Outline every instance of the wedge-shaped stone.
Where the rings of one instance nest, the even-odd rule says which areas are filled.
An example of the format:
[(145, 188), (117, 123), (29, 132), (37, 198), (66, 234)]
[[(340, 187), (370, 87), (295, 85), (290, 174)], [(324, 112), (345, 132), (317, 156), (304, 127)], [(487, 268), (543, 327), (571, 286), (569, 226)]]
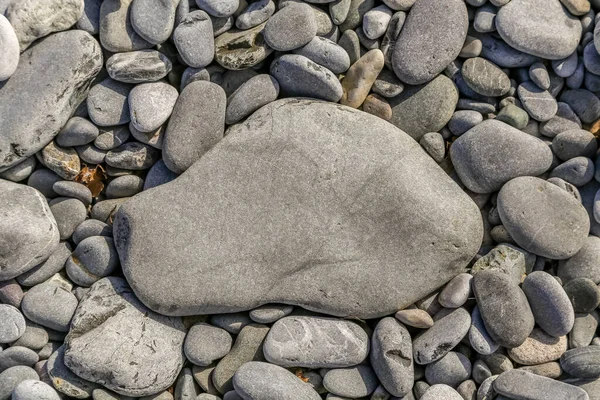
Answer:
[(173, 182), (137, 195), (121, 207), (115, 221), (114, 232), (125, 276), (140, 299), (153, 310), (168, 315), (190, 315), (229, 312), (251, 309), (266, 303), (287, 303), (335, 315), (371, 318), (394, 313), (437, 289), (461, 272), (479, 248), (482, 236), (482, 221), (478, 208), (408, 135), (381, 119), (341, 105), (313, 100), (291, 98), (273, 102), (257, 111), (243, 123), (232, 126), (225, 137), (180, 177)]

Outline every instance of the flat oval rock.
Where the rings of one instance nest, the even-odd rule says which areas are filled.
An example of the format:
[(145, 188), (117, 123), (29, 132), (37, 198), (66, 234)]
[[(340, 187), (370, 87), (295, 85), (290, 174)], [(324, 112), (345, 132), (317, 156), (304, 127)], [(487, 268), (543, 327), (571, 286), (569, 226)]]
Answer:
[(369, 340), (365, 331), (354, 322), (336, 319), (319, 317), (299, 316), (289, 316), (279, 320), (274, 324), (266, 338), (263, 349), (266, 359), (271, 363), (285, 367), (328, 368), (338, 368), (356, 365), (364, 361), (368, 354)]
[(97, 75), (102, 66), (102, 57), (99, 43), (85, 31), (73, 30), (52, 35), (37, 43), (36, 47), (22, 53), (17, 70), (7, 82), (0, 86), (0, 168), (0, 172), (22, 161), (47, 145), (66, 123), (78, 106), (87, 96), (88, 83)]
[(524, 249), (537, 255), (553, 259), (566, 259), (576, 254), (586, 241), (590, 226), (588, 214), (580, 202), (564, 190), (557, 186), (538, 178), (532, 177), (518, 177), (505, 184), (500, 191), (498, 197), (498, 211), (503, 224), (516, 243)]
[[(426, 296), (460, 273), (480, 247), (482, 232), (481, 214), (477, 206), (409, 136), (377, 117), (340, 105), (313, 100), (291, 98), (273, 102), (257, 111), (243, 123), (232, 126), (225, 137), (175, 181), (154, 190), (140, 193), (122, 205), (115, 219), (115, 239), (125, 275), (140, 299), (153, 310), (169, 315), (192, 315), (243, 311), (268, 303), (292, 304), (334, 315), (367, 318), (391, 314)], [(239, 281), (249, 279), (256, 284), (239, 286)], [(172, 269), (168, 265), (187, 265), (186, 269)], [(174, 192), (187, 194), (173, 198)], [(162, 213), (149, 212), (159, 207)], [(190, 208), (190, 198), (196, 206)]]
[(570, 14), (562, 6), (559, 0), (512, 0), (500, 9), (496, 17), (496, 28), (501, 37), (512, 47), (523, 52), (551, 60), (563, 59), (571, 55), (576, 49), (580, 39), (582, 31), (581, 23), (578, 19)]
[(508, 181), (519, 176), (536, 176), (545, 172), (551, 167), (553, 159), (552, 152), (546, 143), (539, 139), (514, 128), (503, 122), (490, 118), (475, 126), (455, 140), (450, 148), (450, 154), (452, 162), (462, 182), (469, 189), (477, 193), (490, 193), (498, 190)]
[(527, 399), (540, 400), (544, 399), (563, 400), (587, 400), (590, 398), (584, 390), (575, 386), (519, 369), (514, 369), (503, 373), (498, 376), (493, 385), (496, 392), (511, 399)]
[(428, 82), (445, 69), (450, 62), (456, 59), (462, 48), (467, 34), (468, 25), (468, 15), (465, 3), (461, 0), (419, 0), (411, 9), (394, 48), (392, 58), (393, 70), (402, 82), (412, 85), (416, 85)]

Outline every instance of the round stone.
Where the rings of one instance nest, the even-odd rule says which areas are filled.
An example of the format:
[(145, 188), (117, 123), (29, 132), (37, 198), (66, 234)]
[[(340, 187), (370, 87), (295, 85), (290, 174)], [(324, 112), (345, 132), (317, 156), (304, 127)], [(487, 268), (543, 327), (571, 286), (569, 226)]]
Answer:
[(117, 148), (110, 151), (106, 155), (106, 163), (112, 167), (133, 170), (142, 170), (150, 168), (159, 158), (159, 151), (153, 147), (137, 142), (128, 142)]
[(106, 78), (101, 82), (93, 86), (90, 90), (87, 100), (87, 106), (89, 115), (91, 119), (96, 125), (103, 126), (108, 126), (124, 124), (130, 121), (130, 114), (127, 99), (129, 93), (133, 86), (128, 84), (116, 81), (111, 78)]
[(177, 90), (169, 84), (162, 82), (155, 82), (136, 85), (131, 91), (128, 98), (131, 119), (131, 123), (138, 131), (146, 133), (154, 131), (162, 126), (167, 120), (172, 112), (179, 94)]
[(532, 118), (540, 122), (547, 121), (554, 117), (558, 110), (558, 105), (552, 94), (546, 90), (541, 89), (531, 81), (527, 81), (518, 86), (518, 91), (519, 98), (524, 108)]
[(472, 319), (471, 326), (469, 330), (469, 342), (474, 350), (478, 353), (484, 355), (489, 355), (495, 352), (500, 347), (491, 337), (487, 331), (478, 307), (476, 306), (473, 310), (471, 317)]
[(7, 400), (11, 399), (14, 389), (22, 382), (28, 380), (33, 380), (38, 381), (40, 378), (35, 370), (27, 366), (14, 366), (7, 369), (0, 373), (0, 399)]
[(60, 400), (60, 396), (53, 387), (41, 381), (28, 379), (20, 382), (15, 388), (12, 394), (12, 400)]
[(137, 34), (151, 44), (160, 44), (167, 41), (172, 32), (175, 19), (176, 10), (179, 0), (136, 0), (132, 2), (130, 14), (131, 24)]
[(50, 209), (56, 220), (61, 240), (65, 240), (69, 239), (79, 224), (85, 220), (87, 216), (87, 208), (81, 201), (75, 198), (59, 197), (50, 201)]
[(13, 27), (3, 14), (0, 11), (0, 82), (5, 81), (13, 75), (17, 68), (19, 62), (20, 54), (19, 41)]
[(204, 323), (197, 323), (191, 327), (186, 336), (183, 348), (187, 359), (196, 365), (203, 366), (207, 366), (228, 354), (231, 349), (232, 343), (231, 335), (223, 329)]
[(109, 127), (101, 129), (98, 137), (94, 141), (94, 146), (102, 151), (107, 151), (118, 147), (124, 143), (128, 140), (130, 136), (130, 132), (127, 126), (118, 126), (114, 127)]
[(564, 289), (573, 306), (574, 312), (580, 312), (587, 313), (592, 311), (600, 305), (600, 291), (595, 283), (589, 279), (585, 278), (576, 278), (565, 284)]
[(126, 83), (137, 83), (158, 81), (166, 76), (172, 70), (172, 63), (165, 55), (158, 51), (154, 50), (142, 50), (130, 52), (113, 54), (106, 62), (106, 68), (109, 75), (114, 80)]
[(211, 20), (208, 14), (200, 10), (196, 10), (188, 14), (177, 27), (173, 34), (173, 39), (182, 60), (190, 67), (201, 68), (210, 64), (214, 58), (215, 50), (215, 42), (213, 36), (213, 29)]
[(271, 0), (260, 0), (252, 3), (236, 18), (235, 24), (238, 29), (245, 30), (255, 27), (265, 22), (273, 15), (276, 10), (275, 3)]
[(426, 366), (425, 371), (425, 378), (430, 385), (440, 384), (444, 384), (455, 388), (470, 377), (472, 368), (470, 360), (463, 354), (456, 352), (450, 352), (440, 359)]
[(61, 130), (56, 137), (56, 143), (60, 146), (65, 147), (78, 146), (93, 142), (99, 134), (98, 128), (87, 119), (79, 117), (72, 117)]
[(468, 58), (464, 63), (461, 69), (462, 75), (468, 86), (475, 92), (485, 96), (498, 97), (508, 93), (511, 87), (511, 83), (508, 75), (493, 63), (481, 57)]
[(438, 300), (443, 307), (452, 308), (457, 308), (463, 306), (472, 294), (471, 287), (471, 282), (473, 275), (466, 273), (461, 273), (451, 280), (440, 293), (438, 297)]
[(348, 53), (341, 46), (330, 40), (316, 35), (310, 42), (303, 46), (294, 50), (294, 53), (304, 56), (316, 63), (328, 69), (335, 74), (339, 74), (347, 71), (350, 66), (350, 59)]
[(199, 8), (207, 13), (211, 16), (219, 18), (228, 17), (234, 14), (239, 7), (239, 0), (196, 0), (196, 3)]
[(600, 374), (600, 346), (588, 346), (567, 350), (561, 357), (560, 362), (561, 366), (566, 373), (574, 377), (581, 378), (597, 378)]
[(370, 395), (374, 392), (377, 387), (378, 383), (377, 377), (369, 365), (357, 365), (359, 366), (342, 369), (332, 369), (327, 372), (323, 378), (323, 385), (327, 391), (336, 395), (343, 397), (358, 398)]
[(279, 51), (287, 51), (296, 49), (310, 42), (316, 36), (318, 27), (315, 15), (309, 5), (302, 3), (292, 3), (273, 15), (267, 22), (264, 31), (264, 41), (272, 48)]
[(266, 324), (272, 323), (290, 314), (294, 310), (293, 306), (287, 305), (267, 304), (250, 311), (249, 316), (254, 322)]
[(443, 384), (437, 384), (429, 387), (420, 399), (421, 400), (464, 400), (462, 396), (455, 390), (451, 387), (447, 385)]
[(581, 156), (590, 158), (594, 157), (598, 148), (598, 142), (594, 135), (589, 131), (581, 129), (573, 129), (564, 131), (555, 136), (552, 142), (552, 151), (562, 160), (568, 160), (572, 158)]
[(240, 86), (227, 100), (227, 106), (225, 120), (225, 124), (232, 124), (237, 122), (249, 115), (261, 107), (271, 102), (276, 100), (279, 94), (279, 84), (275, 78), (267, 74), (260, 74), (251, 78)]
[(582, 247), (577, 253), (568, 259), (560, 261), (557, 271), (557, 275), (562, 281), (565, 284), (576, 278), (587, 278), (591, 280), (596, 284), (600, 284), (600, 238), (591, 235), (586, 238)]
[(48, 282), (37, 285), (31, 288), (25, 295), (22, 302), (22, 308), (23, 312), (28, 319), (45, 327), (62, 332), (68, 332), (71, 319), (77, 307), (78, 302), (75, 296), (64, 288), (55, 283)]
[(418, 328), (425, 329), (429, 328), (433, 326), (434, 322), (430, 315), (425, 311), (420, 309), (411, 309), (401, 310), (395, 313), (395, 318), (404, 324), (410, 326)]
[(0, 304), (0, 318), (3, 322), (0, 328), (0, 343), (10, 343), (15, 341), (18, 339), (24, 334), (26, 327), (25, 319), (21, 313), (16, 307), (6, 304)]
[(103, 48), (111, 52), (119, 53), (145, 49), (152, 47), (152, 43), (149, 43), (136, 33), (131, 23), (131, 11), (133, 0), (103, 0), (100, 9), (100, 21), (99, 34), (101, 43)]
[(594, 178), (595, 172), (595, 166), (593, 161), (586, 157), (574, 157), (564, 162), (553, 169), (550, 175), (551, 178), (555, 177), (563, 179), (565, 181), (578, 187), (582, 187), (588, 183)]
[(502, 222), (514, 240), (524, 249), (537, 255), (554, 259), (566, 259), (576, 254), (583, 245), (589, 231), (590, 222), (585, 207), (568, 193), (557, 186), (537, 178), (531, 177), (519, 177), (510, 181), (503, 186), (498, 195), (498, 211)]

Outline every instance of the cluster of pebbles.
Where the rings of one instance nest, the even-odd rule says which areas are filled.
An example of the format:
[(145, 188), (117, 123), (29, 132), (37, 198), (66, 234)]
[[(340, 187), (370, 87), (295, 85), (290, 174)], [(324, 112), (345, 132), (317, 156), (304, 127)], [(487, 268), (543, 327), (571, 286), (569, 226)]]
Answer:
[(600, 22), (600, 0), (258, 0), (0, 0), (0, 400), (119, 399), (174, 400), (596, 400), (600, 399), (600, 152)]

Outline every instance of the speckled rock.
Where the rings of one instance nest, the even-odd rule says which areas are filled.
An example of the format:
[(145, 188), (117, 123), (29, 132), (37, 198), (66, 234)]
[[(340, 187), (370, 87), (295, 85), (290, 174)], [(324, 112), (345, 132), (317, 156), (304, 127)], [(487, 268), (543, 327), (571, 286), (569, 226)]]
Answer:
[(5, 400), (15, 399), (12, 395), (13, 390), (22, 382), (26, 380), (38, 380), (39, 377), (35, 370), (27, 366), (14, 366), (0, 373), (0, 399)]
[(294, 53), (302, 55), (308, 58), (314, 62), (328, 69), (336, 74), (346, 72), (350, 66), (350, 58), (347, 52), (342, 47), (331, 40), (319, 36), (315, 36), (310, 42), (303, 46), (294, 50)]
[(560, 362), (561, 366), (566, 373), (577, 378), (598, 378), (600, 375), (600, 346), (587, 346), (568, 350), (561, 357)]
[[(115, 238), (125, 275), (142, 301), (153, 309), (171, 315), (191, 315), (248, 310), (267, 303), (294, 304), (335, 315), (370, 317), (387, 315), (411, 304), (450, 280), (465, 266), (479, 247), (482, 233), (480, 212), (477, 207), (420, 148), (416, 142), (381, 119), (343, 106), (312, 100), (287, 99), (274, 102), (257, 111), (245, 123), (234, 125), (219, 143), (187, 172), (164, 189), (139, 194), (123, 205), (115, 219)], [(406, 154), (399, 164), (392, 163), (386, 174), (394, 181), (421, 176), (418, 192), (404, 188), (392, 191), (393, 204), (411, 205), (402, 215), (427, 212), (432, 219), (425, 226), (420, 219), (407, 218), (412, 222), (389, 226), (398, 234), (370, 232), (370, 243), (379, 243), (377, 249), (352, 245), (362, 255), (359, 261), (347, 262), (347, 254), (336, 245), (327, 246), (326, 269), (316, 268), (312, 262), (293, 256), (289, 260), (267, 246), (259, 250), (273, 255), (262, 263), (252, 262), (253, 268), (232, 259), (245, 248), (253, 254), (256, 241), (252, 237), (263, 237), (264, 231), (246, 217), (250, 211), (247, 207), (269, 210), (276, 225), (279, 246), (287, 246), (288, 234), (297, 240), (298, 230), (295, 212), (306, 227), (306, 234), (321, 242), (320, 217), (309, 223), (303, 208), (294, 200), (285, 209), (285, 224), (279, 220), (279, 202), (289, 202), (286, 188), (305, 186), (305, 177), (323, 173), (328, 182), (332, 174), (329, 154), (339, 157), (339, 150), (359, 160), (371, 159), (372, 151), (377, 153), (377, 162), (361, 163), (360, 172), (355, 172), (346, 165), (345, 178), (354, 177), (348, 184), (338, 184), (351, 197), (357, 181), (362, 183), (369, 171), (377, 170), (387, 158), (398, 160), (398, 154)], [(232, 236), (217, 249), (211, 243), (212, 223), (220, 233), (226, 223), (219, 218), (222, 190), (244, 197), (251, 193), (253, 202), (229, 202), (227, 220), (235, 224), (238, 235)], [(202, 207), (190, 209), (187, 202), (180, 205), (169, 195), (164, 199), (163, 192), (173, 193), (183, 186), (189, 193), (190, 183), (208, 176), (230, 184), (227, 189), (208, 190), (204, 183), (193, 183), (190, 187), (202, 187), (198, 200)], [(294, 145), (310, 151), (314, 145), (327, 150), (323, 155), (327, 168), (295, 158), (296, 150), (290, 150), (295, 162), (282, 164), (279, 145), (273, 149), (273, 143), (287, 143), (288, 137), (294, 137)], [(166, 198), (170, 221), (191, 240), (204, 240), (207, 246), (196, 246), (194, 250), (181, 251), (182, 240), (173, 241), (163, 213), (152, 218), (146, 207), (157, 207)], [(260, 179), (237, 185), (238, 163), (249, 157), (256, 161), (256, 150), (264, 159), (247, 173), (268, 175), (269, 188), (275, 181), (279, 186), (275, 195)], [(257, 278), (268, 272), (270, 285), (266, 288), (261, 285), (233, 290), (223, 290), (235, 283), (228, 276), (239, 276), (240, 270)], [(321, 203), (309, 213), (330, 213), (339, 203), (341, 195), (319, 189)], [(184, 257), (188, 266), (184, 276), (162, 267), (164, 257), (176, 263)], [(411, 264), (395, 265), (391, 270), (382, 267), (381, 261), (397, 255), (399, 250)], [(415, 229), (419, 231), (419, 244), (427, 237), (427, 261), (423, 260), (422, 247), (414, 248), (407, 239)], [(206, 262), (191, 265), (189, 259), (206, 260), (206, 256), (223, 266), (217, 275), (208, 273)], [(419, 194), (434, 187), (445, 192), (443, 208), (438, 198), (424, 198)], [(327, 115), (337, 121), (336, 126), (318, 127), (311, 122)], [(309, 286), (302, 284), (309, 270), (312, 277), (319, 271), (323, 272), (315, 286), (313, 277)], [(393, 284), (395, 294), (384, 299), (376, 293)], [(194, 212), (193, 221), (204, 220), (203, 229), (200, 233), (190, 221), (189, 212)], [(449, 219), (462, 219), (461, 227), (452, 228)], [(353, 224), (340, 216), (338, 221), (353, 231)], [(375, 201), (384, 208), (389, 206), (388, 197)], [(379, 132), (368, 136), (371, 144), (364, 144), (366, 128), (371, 132)], [(293, 245), (294, 250), (306, 254), (303, 246)], [(350, 270), (354, 271), (352, 283), (345, 278)], [(379, 288), (365, 296), (365, 287)], [(291, 168), (297, 180), (283, 172)], [(435, 280), (427, 272), (430, 268), (436, 271)], [(247, 141), (250, 137), (253, 144), (249, 152)], [(374, 213), (374, 221), (379, 221), (380, 214)], [(342, 148), (336, 137), (344, 138)], [(415, 271), (408, 279), (406, 270)], [(298, 268), (304, 262), (310, 269)], [(313, 249), (312, 238), (306, 245)], [(390, 221), (391, 216), (386, 213), (385, 220)], [(290, 277), (290, 268), (297, 272)], [(297, 173), (301, 167), (307, 173)], [(201, 280), (189, 278), (201, 275)]]
[(258, 323), (267, 324), (272, 323), (288, 315), (293, 311), (294, 307), (292, 306), (281, 304), (267, 304), (250, 311), (249, 316), (253, 321)]
[(25, 295), (22, 302), (22, 309), (24, 314), (28, 319), (45, 327), (62, 332), (68, 332), (69, 330), (71, 319), (77, 307), (78, 302), (74, 295), (68, 290), (56, 283), (48, 281), (31, 288)]
[(457, 57), (461, 50), (467, 34), (468, 22), (468, 15), (466, 6), (463, 1), (455, 0), (440, 2), (433, 0), (420, 0), (412, 7), (410, 12), (394, 48), (392, 58), (393, 69), (397, 76), (404, 82), (411, 85), (416, 85), (428, 82), (445, 69), (448, 64)]
[(106, 68), (109, 75), (114, 80), (127, 83), (134, 83), (158, 81), (166, 76), (172, 70), (172, 62), (163, 54), (154, 50), (142, 50), (115, 54), (106, 61)]
[(213, 37), (213, 29), (211, 20), (208, 14), (200, 10), (189, 13), (177, 27), (173, 34), (173, 40), (182, 59), (189, 67), (201, 68), (207, 66), (213, 61), (215, 44)]
[(175, 20), (176, 8), (181, 0), (137, 0), (132, 2), (130, 17), (131, 24), (137, 34), (150, 43), (155, 44), (159, 44), (167, 41), (172, 32)]
[(531, 81), (527, 81), (518, 86), (518, 92), (519, 98), (524, 108), (533, 119), (541, 122), (550, 120), (558, 111), (558, 104), (552, 95), (546, 90), (541, 89)]
[(124, 169), (133, 170), (142, 170), (150, 168), (159, 159), (159, 151), (153, 147), (137, 142), (128, 142), (115, 149), (110, 150), (106, 155), (106, 163), (111, 166)]
[(413, 341), (413, 356), (416, 363), (422, 365), (428, 364), (440, 359), (455, 347), (465, 336), (470, 329), (471, 319), (468, 311), (461, 307), (456, 309), (448, 309), (442, 314), (437, 315), (434, 325)]
[(279, 84), (275, 78), (267, 74), (262, 74), (251, 78), (240, 86), (227, 100), (227, 106), (225, 118), (225, 123), (229, 125), (237, 122), (249, 115), (261, 107), (271, 102), (276, 100), (279, 94)]
[(152, 44), (148, 42), (136, 33), (131, 23), (131, 11), (133, 0), (103, 0), (100, 9), (100, 21), (99, 34), (102, 47), (109, 51), (117, 53), (120, 52), (127, 52), (151, 48)]
[(0, 329), (0, 343), (10, 343), (15, 341), (21, 337), (24, 333), (26, 328), (25, 319), (19, 310), (14, 306), (6, 304), (0, 304), (0, 313), (3, 323)]
[(500, 347), (488, 333), (478, 307), (475, 306), (471, 315), (471, 326), (469, 330), (469, 342), (474, 350), (478, 353), (484, 355), (489, 355), (495, 352)]
[(128, 97), (129, 107), (131, 118), (131, 123), (138, 131), (146, 133), (155, 131), (163, 125), (168, 119), (172, 112), (179, 95), (177, 90), (172, 86), (164, 82), (154, 82), (136, 85), (131, 91)]
[[(145, 308), (135, 297), (123, 279), (111, 277), (98, 281), (83, 298), (73, 318), (73, 323), (65, 341), (65, 364), (73, 371), (83, 378), (98, 383), (122, 395), (138, 397), (153, 394), (165, 389), (172, 385), (181, 369), (184, 359), (182, 347), (186, 331), (180, 319), (156, 314)], [(126, 352), (129, 357), (114, 356)]]
[(207, 366), (229, 353), (232, 345), (232, 339), (230, 334), (223, 329), (204, 323), (197, 323), (192, 326), (187, 334), (183, 348), (187, 359), (196, 365), (203, 366)]
[(264, 39), (264, 30), (266, 22), (247, 30), (237, 30), (233, 29), (220, 35), (214, 40), (215, 52), (215, 59), (217, 63), (226, 68), (232, 70), (243, 70), (256, 65), (262, 61), (272, 53), (273, 49), (268, 46)]
[(509, 77), (499, 68), (494, 64), (484, 58), (478, 57), (466, 59), (461, 69), (464, 80), (470, 88), (481, 95), (495, 97), (505, 95), (510, 89), (511, 85)]
[(359, 366), (341, 369), (334, 369), (328, 370), (323, 378), (323, 385), (328, 392), (343, 397), (358, 398), (370, 395), (374, 392), (378, 384), (377, 377), (369, 365), (359, 365)]
[(47, 367), (48, 376), (51, 380), (52, 384), (59, 392), (78, 399), (85, 399), (90, 398), (92, 393), (100, 385), (88, 381), (76, 375), (64, 365), (64, 346), (61, 346), (58, 350), (53, 353), (48, 360)]
[(510, 358), (519, 364), (524, 365), (536, 365), (541, 364), (559, 359), (563, 353), (567, 350), (567, 340), (566, 336), (555, 337), (549, 335), (540, 329), (535, 328), (531, 333), (527, 339), (520, 345), (514, 348), (508, 349), (508, 354)]

